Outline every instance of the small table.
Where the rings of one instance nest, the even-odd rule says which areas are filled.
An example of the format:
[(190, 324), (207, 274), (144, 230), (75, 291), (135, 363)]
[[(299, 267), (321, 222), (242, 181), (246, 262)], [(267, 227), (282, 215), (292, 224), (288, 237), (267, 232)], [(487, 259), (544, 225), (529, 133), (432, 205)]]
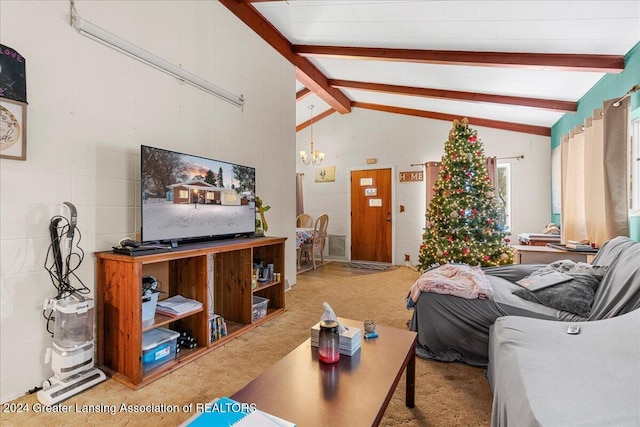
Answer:
[(296, 228), (296, 247), (299, 248), (307, 241), (313, 238), (314, 234), (314, 229), (312, 228)]
[(542, 233), (523, 233), (518, 235), (520, 245), (533, 246), (545, 246), (549, 243), (553, 243), (557, 244), (561, 243), (561, 235), (549, 235)]
[(296, 228), (296, 240), (297, 262), (297, 269), (300, 270), (301, 266), (302, 256), (301, 249), (304, 243), (312, 241), (315, 232), (315, 228)]
[(538, 263), (547, 264), (560, 260), (568, 259), (577, 262), (590, 262), (595, 255), (587, 252), (583, 252), (567, 251), (546, 246), (511, 245), (516, 250), (515, 263), (522, 264)]
[[(414, 407), (415, 387), (415, 349), (417, 333), (378, 325), (376, 329), (380, 337), (370, 340), (362, 340), (361, 349), (351, 357), (341, 355), (338, 364), (324, 364), (319, 362), (317, 348), (311, 347), (310, 338), (240, 390), (230, 397), (236, 401), (254, 403), (258, 409), (295, 423), (298, 427), (317, 426), (375, 426), (379, 424), (403, 372), (406, 372), (406, 407)], [(340, 322), (349, 327), (363, 328), (362, 322), (339, 318)]]

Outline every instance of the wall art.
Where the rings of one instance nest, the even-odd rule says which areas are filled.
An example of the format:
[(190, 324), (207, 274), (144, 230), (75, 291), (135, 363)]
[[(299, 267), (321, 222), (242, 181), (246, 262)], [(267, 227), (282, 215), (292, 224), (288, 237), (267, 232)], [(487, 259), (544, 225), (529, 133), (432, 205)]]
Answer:
[(3, 98), (0, 98), (0, 158), (20, 160), (26, 160), (26, 125), (27, 121), (26, 112), (27, 111), (25, 103)]

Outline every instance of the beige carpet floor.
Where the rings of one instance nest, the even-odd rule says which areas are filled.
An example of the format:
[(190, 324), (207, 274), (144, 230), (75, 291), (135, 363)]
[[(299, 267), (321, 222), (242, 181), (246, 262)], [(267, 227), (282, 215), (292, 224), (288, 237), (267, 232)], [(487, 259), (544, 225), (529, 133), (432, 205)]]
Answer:
[[(2, 426), (74, 426), (79, 425), (138, 426), (176, 426), (194, 413), (182, 410), (184, 405), (206, 403), (217, 397), (231, 395), (309, 337), (309, 327), (318, 321), (323, 311), (322, 302), (328, 301), (339, 316), (356, 319), (374, 319), (379, 324), (403, 329), (413, 313), (405, 308), (405, 296), (419, 274), (405, 266), (393, 270), (345, 278), (300, 282), (287, 293), (287, 312), (141, 389), (134, 391), (110, 379), (59, 404), (71, 412), (67, 413), (53, 413), (35, 412), (39, 410), (36, 395), (29, 395), (12, 402), (23, 405), (30, 412), (16, 413), (0, 412)], [(492, 396), (482, 369), (456, 364), (447, 364), (416, 358), (416, 404), (413, 410), (404, 405), (404, 376), (398, 385), (381, 424), (387, 426), (487, 426), (490, 422)], [(156, 405), (156, 410), (175, 405), (180, 409), (176, 412), (136, 413), (145, 405)], [(105, 412), (93, 413), (96, 408)]]

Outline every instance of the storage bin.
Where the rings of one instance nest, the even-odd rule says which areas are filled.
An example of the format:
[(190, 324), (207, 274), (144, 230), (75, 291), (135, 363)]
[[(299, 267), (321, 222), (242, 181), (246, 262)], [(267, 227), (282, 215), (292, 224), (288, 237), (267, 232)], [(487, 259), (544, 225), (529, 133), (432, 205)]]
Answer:
[(156, 328), (143, 333), (142, 341), (142, 348), (143, 354), (142, 358), (143, 366), (143, 373), (144, 373), (176, 358), (177, 339), (181, 333), (164, 328)]
[(266, 316), (269, 299), (257, 296), (253, 296), (253, 304), (252, 309), (253, 317), (253, 322)]

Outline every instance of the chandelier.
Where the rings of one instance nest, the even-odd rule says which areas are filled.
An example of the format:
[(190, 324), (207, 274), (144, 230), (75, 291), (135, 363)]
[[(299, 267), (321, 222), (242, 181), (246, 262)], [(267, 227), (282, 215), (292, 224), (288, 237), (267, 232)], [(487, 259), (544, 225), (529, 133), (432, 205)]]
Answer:
[(308, 153), (304, 150), (299, 152), (300, 158), (305, 165), (317, 165), (321, 164), (325, 156), (326, 153), (314, 150), (313, 133), (313, 111), (314, 105), (310, 105), (308, 108), (311, 110), (310, 131), (310, 152)]

